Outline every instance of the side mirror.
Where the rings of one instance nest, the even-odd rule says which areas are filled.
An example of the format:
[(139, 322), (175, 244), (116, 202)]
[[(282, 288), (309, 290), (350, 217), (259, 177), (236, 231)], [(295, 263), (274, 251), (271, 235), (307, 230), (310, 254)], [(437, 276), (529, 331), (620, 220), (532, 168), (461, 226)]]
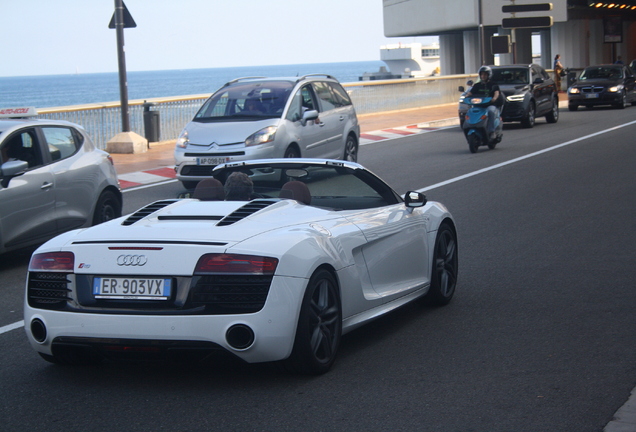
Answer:
[(315, 120), (319, 118), (319, 114), (317, 110), (309, 110), (304, 112), (301, 119), (301, 123), (303, 126), (306, 125), (307, 121), (311, 120)]
[(404, 199), (406, 207), (412, 208), (421, 207), (427, 203), (427, 199), (425, 195), (421, 193), (414, 191), (409, 191), (405, 193)]
[(1, 183), (4, 188), (8, 187), (10, 180), (15, 177), (19, 176), (23, 174), (27, 171), (28, 167), (28, 162), (19, 160), (5, 162), (0, 168), (0, 178), (2, 179)]
[(539, 77), (534, 80), (533, 84), (540, 84), (544, 83), (544, 79), (540, 77)]

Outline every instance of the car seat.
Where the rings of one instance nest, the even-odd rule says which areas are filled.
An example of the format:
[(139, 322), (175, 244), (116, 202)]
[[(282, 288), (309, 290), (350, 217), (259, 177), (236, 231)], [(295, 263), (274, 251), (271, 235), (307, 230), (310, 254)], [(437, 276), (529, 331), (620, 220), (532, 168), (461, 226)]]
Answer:
[(196, 187), (192, 196), (192, 198), (197, 199), (201, 201), (223, 201), (225, 198), (225, 194), (224, 190), (223, 185), (219, 180), (212, 178), (208, 178), (199, 182)]
[(311, 194), (308, 188), (305, 183), (298, 181), (291, 181), (284, 184), (281, 189), (279, 196), (280, 198), (293, 199), (301, 203), (308, 205), (311, 203)]

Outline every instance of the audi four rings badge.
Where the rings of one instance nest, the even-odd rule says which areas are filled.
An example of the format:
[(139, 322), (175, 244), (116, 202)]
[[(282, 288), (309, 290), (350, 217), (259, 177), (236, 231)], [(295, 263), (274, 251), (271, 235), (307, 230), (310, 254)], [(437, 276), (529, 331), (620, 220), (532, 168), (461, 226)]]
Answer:
[(147, 262), (147, 257), (144, 255), (120, 255), (117, 259), (117, 265), (122, 266), (144, 266)]

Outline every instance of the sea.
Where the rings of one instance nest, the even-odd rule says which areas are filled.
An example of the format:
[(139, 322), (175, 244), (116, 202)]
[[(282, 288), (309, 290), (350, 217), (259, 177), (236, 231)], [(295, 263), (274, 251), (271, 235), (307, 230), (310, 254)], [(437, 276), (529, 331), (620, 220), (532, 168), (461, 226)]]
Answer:
[[(312, 73), (328, 74), (338, 79), (341, 83), (356, 82), (366, 72), (377, 72), (381, 66), (386, 65), (381, 61), (360, 61), (350, 62), (257, 66), (149, 71), (127, 71), (128, 100), (133, 100), (212, 93), (226, 83), (234, 78), (256, 76), (277, 77), (300, 76)], [(0, 77), (0, 108), (31, 106), (38, 108), (47, 108), (117, 101), (120, 101), (119, 75), (117, 71), (110, 73), (101, 73), (12, 77)]]

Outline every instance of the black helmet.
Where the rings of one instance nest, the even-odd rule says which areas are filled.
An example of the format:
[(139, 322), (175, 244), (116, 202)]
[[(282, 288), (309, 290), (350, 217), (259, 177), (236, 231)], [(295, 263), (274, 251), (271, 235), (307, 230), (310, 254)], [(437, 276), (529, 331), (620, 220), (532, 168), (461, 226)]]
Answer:
[(489, 80), (491, 79), (492, 75), (492, 69), (488, 66), (481, 66), (478, 72), (478, 76), (481, 77), (482, 72), (483, 72), (487, 73), (488, 79)]

